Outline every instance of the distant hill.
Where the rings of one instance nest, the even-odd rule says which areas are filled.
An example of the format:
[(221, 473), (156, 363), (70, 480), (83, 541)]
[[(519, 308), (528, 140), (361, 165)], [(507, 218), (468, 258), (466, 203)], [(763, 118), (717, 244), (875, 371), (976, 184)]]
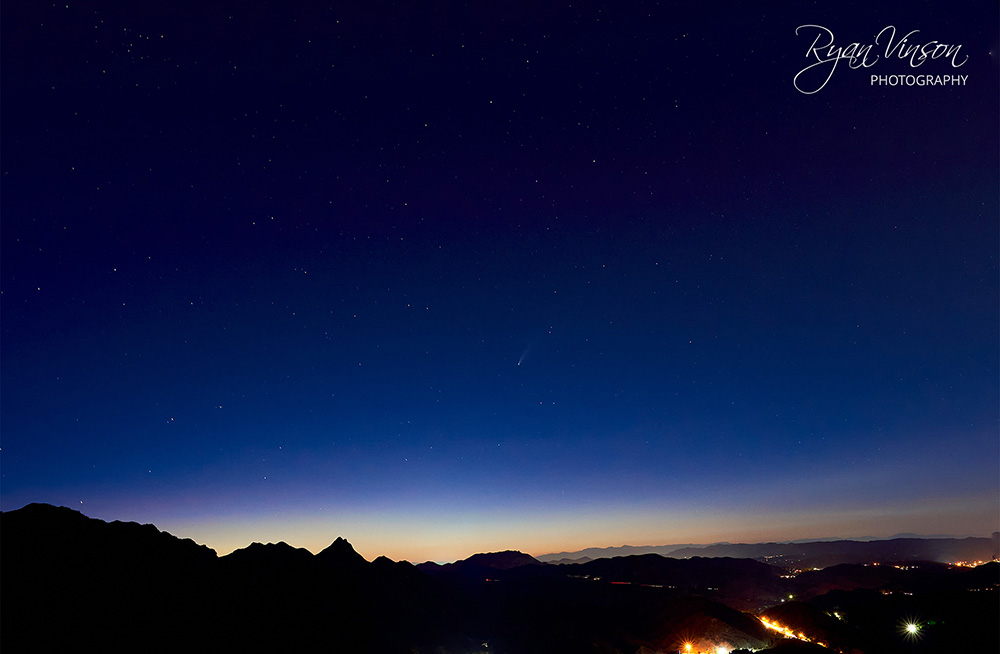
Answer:
[(494, 553), (484, 553), (476, 554), (461, 562), (451, 565), (471, 565), (496, 569), (501, 570), (505, 570), (527, 565), (540, 565), (539, 561), (529, 555), (516, 551), (505, 551)]
[(832, 541), (797, 543), (720, 544), (703, 547), (693, 547), (674, 550), (669, 556), (680, 558), (695, 556), (749, 558), (787, 567), (808, 568), (816, 567), (821, 568), (844, 563), (887, 562), (915, 560), (944, 562), (990, 560), (1000, 555), (1000, 541), (995, 538), (984, 538), (896, 539), (872, 541)]
[(536, 557), (538, 561), (547, 563), (565, 560), (608, 558), (619, 556), (627, 556), (653, 553), (666, 556), (675, 550), (688, 547), (697, 547), (697, 544), (683, 544), (652, 546), (631, 546), (627, 545), (612, 547), (592, 548), (571, 552), (563, 552), (547, 554)]
[(543, 564), (531, 556), (518, 551), (502, 551), (504, 552), (484, 553), (476, 554), (466, 559), (443, 565), (430, 562), (420, 564), (416, 567), (425, 572), (433, 574), (460, 574), (477, 576), (488, 576), (491, 570), (509, 570), (523, 566), (531, 565), (536, 566)]
[[(595, 547), (576, 551), (567, 551), (540, 555), (536, 557), (539, 561), (549, 563), (567, 563), (576, 561), (582, 558), (592, 559), (655, 553), (664, 556), (676, 556), (675, 552), (681, 552), (680, 557), (691, 556), (691, 550), (705, 550), (709, 548), (721, 548), (735, 544), (728, 542), (718, 542), (709, 544), (700, 544), (692, 543), (651, 546), (632, 546), (628, 545), (599, 548)], [(889, 538), (859, 537), (854, 538), (828, 537), (752, 544), (760, 546), (819, 543), (828, 542), (863, 542), (908, 539), (965, 540), (951, 535), (920, 535), (909, 533), (900, 533)], [(710, 556), (717, 556), (712, 553), (693, 555)], [(732, 554), (723, 554), (724, 557)]]
[(584, 563), (588, 562), (595, 559), (586, 556), (578, 558), (566, 558), (555, 560), (549, 560), (545, 562), (551, 565), (564, 565)]

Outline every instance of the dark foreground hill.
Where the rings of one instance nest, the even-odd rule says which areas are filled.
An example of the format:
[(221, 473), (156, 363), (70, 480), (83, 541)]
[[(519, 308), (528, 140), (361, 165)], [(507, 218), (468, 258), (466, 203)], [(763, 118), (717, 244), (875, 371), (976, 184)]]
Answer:
[[(824, 638), (854, 652), (947, 652), (946, 638), (981, 651), (997, 651), (997, 565), (968, 569), (932, 565), (886, 567), (844, 566), (789, 577), (784, 570), (750, 559), (670, 559), (654, 554), (603, 559), (575, 565), (547, 565), (519, 552), (485, 553), (448, 566), (364, 559), (341, 537), (317, 555), (284, 543), (251, 545), (221, 558), (207, 548), (160, 531), (153, 526), (95, 520), (65, 508), (33, 505), (1, 514), (0, 547), (3, 568), (0, 601), (0, 645), (4, 652), (95, 651), (213, 651), (378, 652), (411, 654), (585, 652), (616, 654), (692, 651), (811, 651), (818, 646), (786, 639), (755, 615), (763, 606), (771, 620), (781, 620), (815, 640)], [(904, 640), (896, 623), (902, 610), (922, 616), (925, 639)]]
[(341, 538), (318, 555), (281, 543), (251, 545), (221, 558), (207, 548), (157, 530), (153, 525), (97, 521), (69, 509), (36, 504), (2, 514), (1, 544), (3, 572), (0, 608), (2, 651), (266, 651), (407, 652), (444, 646), (446, 651), (465, 651), (468, 617), (451, 593), (408, 563), (379, 558), (369, 563)]
[(153, 526), (95, 520), (67, 508), (33, 504), (18, 510), (3, 513), (0, 546), (2, 581), (0, 599), (4, 651), (58, 651), (60, 647), (76, 642), (128, 641), (145, 643), (151, 634), (164, 635), (171, 622), (197, 626), (203, 618), (202, 605), (206, 605), (201, 581), (212, 577), (217, 559), (215, 551), (160, 531)]

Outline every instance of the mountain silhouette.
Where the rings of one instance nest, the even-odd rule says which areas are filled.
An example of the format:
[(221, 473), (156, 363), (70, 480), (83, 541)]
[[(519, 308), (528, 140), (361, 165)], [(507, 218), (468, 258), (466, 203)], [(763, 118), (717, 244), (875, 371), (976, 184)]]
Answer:
[(431, 562), (422, 563), (417, 566), (421, 571), (433, 575), (460, 575), (473, 578), (487, 578), (494, 576), (493, 571), (506, 571), (525, 566), (539, 566), (544, 565), (531, 556), (518, 551), (507, 550), (502, 552), (482, 553), (475, 554), (466, 559), (443, 565)]
[(344, 538), (338, 537), (326, 548), (321, 551), (316, 555), (317, 559), (330, 566), (341, 568), (357, 569), (362, 568), (368, 563), (366, 559), (356, 552), (352, 545)]
[(453, 600), (412, 565), (385, 560), (370, 565), (342, 538), (318, 555), (283, 543), (255, 543), (219, 558), (213, 550), (142, 524), (98, 521), (66, 508), (33, 503), (21, 509), (0, 513), (0, 549), (3, 553), (2, 624), (0, 642), (4, 651), (63, 651), (85, 649), (100, 651), (261, 651), (410, 652), (452, 643), (451, 628), (463, 633), (461, 612), (452, 610)]
[(149, 645), (151, 650), (178, 648), (190, 642), (171, 625), (182, 624), (193, 633), (205, 626), (205, 599), (201, 590), (213, 578), (217, 557), (214, 550), (160, 531), (153, 526), (119, 522), (108, 523), (87, 517), (72, 509), (32, 503), (19, 510), (2, 513), (0, 536), (3, 570), (0, 598), (3, 628), (0, 637), (5, 651), (57, 651), (73, 647), (75, 643), (94, 642), (100, 650), (148, 641), (149, 634), (164, 634), (162, 639)]
[[(760, 615), (847, 652), (870, 654), (998, 651), (1000, 563), (967, 568), (909, 559), (877, 565), (846, 564), (797, 573), (753, 559), (697, 557), (678, 559), (652, 554), (604, 558), (582, 563), (549, 565), (518, 551), (477, 554), (449, 565), (398, 563), (380, 555), (369, 563), (342, 537), (317, 554), (283, 543), (255, 543), (221, 557), (209, 548), (141, 524), (95, 520), (68, 508), (34, 504), (0, 514), (3, 575), (0, 590), (0, 646), (5, 652), (36, 651), (168, 652), (185, 651), (272, 651), (413, 654), (593, 652), (628, 654), (681, 651), (685, 642), (705, 651), (719, 647), (737, 651), (810, 652), (818, 645), (787, 639), (761, 622)], [(908, 615), (921, 617), (921, 639), (902, 640), (899, 626)], [(896, 542), (886, 552), (908, 554), (927, 546)]]
[(720, 544), (674, 550), (669, 555), (674, 558), (703, 557), (720, 557), (749, 558), (784, 566), (800, 568), (825, 567), (844, 563), (855, 564), (878, 561), (961, 561), (990, 560), (1000, 555), (1000, 546), (996, 538), (949, 538), (902, 538), (872, 541), (856, 541), (852, 540), (790, 543)]
[(547, 563), (555, 563), (563, 560), (572, 561), (584, 558), (588, 559), (607, 558), (653, 553), (667, 556), (675, 550), (691, 547), (699, 547), (699, 544), (688, 543), (679, 544), (652, 546), (632, 546), (628, 545), (599, 548), (594, 547), (572, 552), (563, 552), (546, 554), (536, 557), (539, 561)]

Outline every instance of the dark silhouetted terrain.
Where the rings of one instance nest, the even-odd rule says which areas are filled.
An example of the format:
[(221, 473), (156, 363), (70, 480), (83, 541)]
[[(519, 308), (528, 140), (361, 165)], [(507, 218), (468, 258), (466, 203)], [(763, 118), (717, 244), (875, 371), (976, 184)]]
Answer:
[[(826, 651), (818, 642), (848, 653), (998, 651), (998, 563), (968, 568), (906, 558), (873, 565), (841, 564), (820, 570), (794, 571), (747, 558), (668, 558), (655, 554), (603, 558), (575, 564), (549, 565), (516, 551), (479, 554), (453, 564), (417, 566), (380, 557), (369, 563), (342, 537), (317, 554), (285, 544), (253, 544), (219, 558), (211, 549), (143, 525), (94, 520), (70, 509), (35, 504), (0, 514), (2, 563), (2, 645), (4, 652), (95, 651), (256, 651), (395, 652), (416, 654), (583, 652), (622, 654), (692, 651), (762, 651), (787, 653)], [(902, 630), (909, 620), (919, 626), (915, 636)], [(801, 634), (811, 642), (786, 638), (784, 633)]]
[(673, 550), (668, 555), (675, 558), (704, 557), (722, 557), (749, 558), (787, 567), (800, 568), (823, 568), (837, 564), (885, 561), (961, 561), (990, 560), (1000, 554), (1000, 534), (994, 533), (993, 538), (935, 538), (931, 539), (899, 538), (887, 540), (859, 541), (850, 540), (796, 543), (718, 544), (701, 547), (689, 547)]

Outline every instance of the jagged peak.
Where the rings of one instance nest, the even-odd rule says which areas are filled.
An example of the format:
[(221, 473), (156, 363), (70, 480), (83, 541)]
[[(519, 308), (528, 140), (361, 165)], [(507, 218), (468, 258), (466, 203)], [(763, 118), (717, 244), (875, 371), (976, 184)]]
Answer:
[(326, 560), (333, 560), (357, 563), (367, 563), (367, 560), (356, 551), (349, 541), (341, 537), (337, 537), (329, 546), (317, 554), (317, 557)]

